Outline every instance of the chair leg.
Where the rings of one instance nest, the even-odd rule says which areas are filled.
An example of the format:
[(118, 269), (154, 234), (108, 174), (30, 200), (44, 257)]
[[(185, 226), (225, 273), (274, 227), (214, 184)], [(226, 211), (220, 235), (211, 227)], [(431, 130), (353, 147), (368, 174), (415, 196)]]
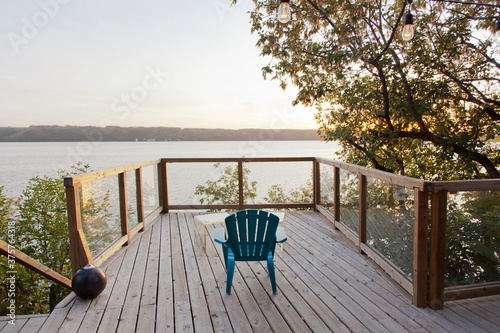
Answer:
[(229, 296), (231, 293), (231, 289), (235, 266), (235, 260), (233, 252), (229, 248), (228, 251), (228, 256), (226, 266), (227, 264), (227, 275), (226, 292)]
[(267, 260), (267, 266), (269, 275), (271, 282), (273, 294), (276, 294), (277, 292), (276, 282), (275, 277), (275, 272), (274, 267), (273, 256), (271, 252), (269, 252)]

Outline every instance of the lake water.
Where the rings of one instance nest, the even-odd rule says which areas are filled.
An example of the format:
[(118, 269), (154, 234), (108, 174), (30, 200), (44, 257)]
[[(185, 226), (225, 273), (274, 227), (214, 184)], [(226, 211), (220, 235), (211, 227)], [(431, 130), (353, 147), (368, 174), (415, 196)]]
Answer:
[[(318, 141), (207, 141), (201, 142), (178, 141), (174, 142), (71, 142), (55, 143), (51, 142), (23, 143), (0, 143), (0, 186), (4, 186), (4, 193), (8, 196), (14, 198), (19, 196), (28, 183), (29, 178), (46, 175), (54, 177), (59, 170), (69, 170), (72, 165), (79, 161), (90, 165), (92, 170), (97, 171), (160, 158), (175, 157), (181, 158), (208, 157), (292, 157), (318, 156), (333, 158), (334, 152), (338, 150), (338, 144)], [(301, 162), (284, 166), (271, 167), (260, 165), (251, 166), (251, 180), (266, 181), (283, 184), (287, 188), (293, 188), (307, 181), (310, 176), (310, 163)], [(190, 167), (179, 166), (173, 170), (169, 169), (169, 189), (178, 190), (185, 187), (189, 187), (188, 192), (192, 192), (193, 185), (201, 181), (200, 174), (208, 174), (214, 170), (211, 165), (202, 170), (194, 166)], [(193, 198), (180, 195), (178, 201), (187, 204)], [(171, 170), (176, 176), (172, 178), (170, 174)]]

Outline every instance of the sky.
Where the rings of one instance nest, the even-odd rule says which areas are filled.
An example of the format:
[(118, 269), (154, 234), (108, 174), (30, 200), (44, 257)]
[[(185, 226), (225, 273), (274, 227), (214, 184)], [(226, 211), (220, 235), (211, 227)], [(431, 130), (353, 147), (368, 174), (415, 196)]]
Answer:
[(241, 0), (234, 6), (230, 6), (230, 0), (193, 0), (189, 1), (131, 0), (30, 0), (16, 1), (2, 1), (0, 12), (0, 126), (24, 127), (34, 125), (119, 126), (151, 126), (219, 128), (284, 128), (313, 129), (317, 127), (314, 118), (314, 109), (301, 106), (291, 107), (297, 91), (292, 85), (284, 92), (277, 81), (263, 80), (261, 69), (273, 60), (260, 56), (260, 50), (255, 46), (258, 36), (250, 32), (251, 28), (249, 11), (254, 7), (251, 0)]

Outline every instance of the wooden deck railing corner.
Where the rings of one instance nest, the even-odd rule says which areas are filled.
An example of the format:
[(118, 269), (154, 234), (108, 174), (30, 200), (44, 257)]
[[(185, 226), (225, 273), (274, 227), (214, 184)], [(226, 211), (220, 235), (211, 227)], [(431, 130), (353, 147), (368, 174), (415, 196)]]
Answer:
[[(88, 264), (97, 265), (97, 266), (110, 256), (119, 248), (130, 243), (130, 238), (136, 233), (144, 229), (146, 225), (153, 217), (158, 215), (168, 207), (168, 199), (166, 191), (166, 164), (160, 159), (149, 161), (116, 168), (69, 177), (64, 178), (64, 184), (66, 188), (68, 223), (72, 268), (73, 275), (81, 268)], [(80, 195), (80, 190), (81, 186), (90, 182), (116, 175), (118, 176), (119, 210), (120, 217), (121, 237), (108, 246), (104, 251), (93, 258), (85, 237), (82, 226), (82, 222)], [(159, 185), (159, 198), (160, 206), (152, 212), (149, 216), (145, 216), (144, 211), (142, 168), (148, 166), (157, 165)], [(130, 230), (130, 225), (128, 209), (127, 179), (126, 174), (129, 171), (133, 171), (135, 175), (136, 192), (135, 195), (138, 221), (138, 225)], [(161, 205), (167, 202), (166, 206)]]

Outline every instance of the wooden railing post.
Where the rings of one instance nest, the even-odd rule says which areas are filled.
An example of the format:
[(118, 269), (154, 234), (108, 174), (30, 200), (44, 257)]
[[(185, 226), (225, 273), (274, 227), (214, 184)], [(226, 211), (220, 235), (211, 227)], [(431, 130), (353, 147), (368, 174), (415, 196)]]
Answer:
[(146, 224), (144, 220), (144, 210), (143, 193), (142, 186), (143, 182), (142, 177), (142, 169), (140, 166), (139, 168), (135, 170), (136, 188), (136, 199), (137, 205), (138, 223), (143, 223), (142, 231), (143, 229), (144, 231)]
[(169, 212), (168, 191), (167, 166), (167, 162), (166, 162), (162, 160), (161, 161), (158, 165), (158, 180), (159, 202), (160, 204), (163, 208), (162, 213), (164, 214)]
[(320, 180), (320, 163), (315, 160), (313, 162), (313, 197), (314, 211), (318, 211), (317, 207), (320, 203), (320, 185), (321, 187)]
[(67, 210), (70, 247), (70, 254), (72, 266), (72, 274), (74, 275), (81, 268), (85, 266), (89, 263), (94, 264), (93, 260), (84, 235), (82, 228), (81, 214), (79, 194), (79, 183), (73, 183), (73, 178), (65, 178), (64, 182), (66, 187)]
[(446, 243), (447, 201), (447, 191), (442, 190), (437, 192), (432, 192), (431, 199), (431, 218), (429, 272), (429, 305), (432, 309), (437, 310), (443, 309), (444, 305), (444, 300), (443, 296), (444, 290), (445, 259)]
[(243, 163), (240, 159), (240, 161), (238, 161), (238, 187), (239, 189), (238, 194), (238, 198), (239, 210), (241, 210), (243, 209), (244, 201), (244, 193), (243, 174)]
[(341, 221), (340, 220), (340, 170), (338, 167), (334, 167), (334, 226), (336, 230), (337, 228), (336, 223)]
[(119, 192), (120, 212), (121, 228), (121, 232), (122, 236), (127, 236), (127, 240), (124, 245), (129, 245), (130, 241), (129, 223), (128, 214), (128, 208), (127, 189), (126, 176), (126, 172), (118, 174), (119, 184)]
[(413, 273), (412, 277), (413, 287), (413, 304), (418, 307), (427, 307), (427, 285), (428, 277), (427, 273), (428, 255), (428, 228), (429, 222), (428, 211), (429, 207), (428, 200), (428, 192), (424, 192), (414, 188), (414, 221), (413, 256)]
[(366, 225), (367, 213), (367, 176), (360, 174), (359, 177), (359, 232), (358, 230), (359, 238), (359, 243), (358, 245), (360, 253), (364, 253), (361, 249), (361, 244), (366, 243), (367, 239)]

